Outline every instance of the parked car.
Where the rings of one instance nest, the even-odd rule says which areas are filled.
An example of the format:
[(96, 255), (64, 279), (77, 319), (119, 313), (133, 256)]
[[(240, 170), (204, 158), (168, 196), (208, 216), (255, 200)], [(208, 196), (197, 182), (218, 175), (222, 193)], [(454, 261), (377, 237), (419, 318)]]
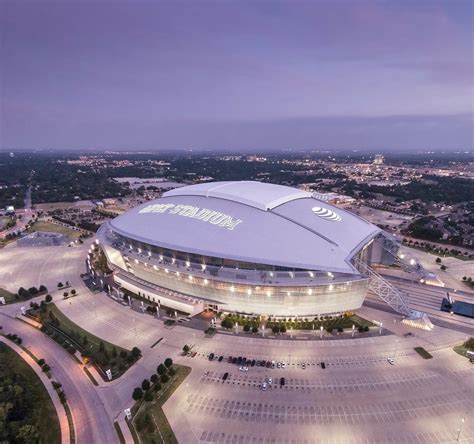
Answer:
[(302, 363), (301, 367), (302, 365), (302, 369), (305, 369), (306, 368), (306, 364), (304, 363)]
[(266, 367), (269, 368), (271, 367), (271, 361), (267, 361), (266, 363)]
[(390, 358), (387, 358), (387, 361), (392, 365), (394, 365), (395, 362), (394, 359)]
[(224, 382), (226, 379), (227, 381), (229, 374), (227, 371), (226, 374), (225, 372), (222, 378)]
[(223, 360), (223, 356), (222, 355), (218, 358), (218, 362), (221, 362)]
[(327, 368), (326, 367), (324, 362), (321, 362), (321, 368), (323, 369)]
[(255, 366), (256, 362), (254, 358), (251, 362), (251, 365), (252, 367)]
[(212, 361), (214, 359), (215, 355), (214, 353), (210, 353), (209, 356), (209, 361)]
[(261, 387), (262, 391), (266, 391), (267, 389), (267, 384), (268, 383), (264, 382)]
[(231, 357), (230, 355), (227, 360), (228, 363), (232, 363), (233, 359), (232, 355)]
[(284, 386), (286, 381), (285, 382), (285, 378), (283, 377), (281, 377), (280, 380), (280, 386)]
[(238, 363), (237, 362), (237, 357), (233, 357), (232, 362), (234, 364)]
[(248, 371), (248, 367), (246, 366), (241, 366), (240, 368), (239, 366), (239, 371), (247, 372)]
[(237, 359), (237, 363), (239, 366), (242, 362), (242, 357), (239, 356)]

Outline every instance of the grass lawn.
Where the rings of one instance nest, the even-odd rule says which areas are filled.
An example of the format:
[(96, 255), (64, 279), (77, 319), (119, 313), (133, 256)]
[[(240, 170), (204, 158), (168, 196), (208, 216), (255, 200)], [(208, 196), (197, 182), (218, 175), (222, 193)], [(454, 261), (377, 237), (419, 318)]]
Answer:
[[(73, 322), (59, 310), (59, 309), (54, 303), (46, 304), (46, 313), (41, 313), (40, 309), (36, 310), (30, 310), (30, 314), (39, 318), (42, 323), (48, 327), (46, 333), (53, 337), (57, 342), (62, 343), (66, 337), (58, 337), (59, 333), (54, 334), (53, 326), (62, 331), (88, 352), (98, 366), (105, 370), (110, 368), (115, 379), (126, 371), (136, 361), (131, 359), (131, 352), (123, 348), (102, 339), (85, 330)], [(122, 352), (127, 356), (121, 357)], [(103, 350), (101, 350), (101, 342), (103, 345)]]
[(7, 290), (0, 287), (0, 297), (4, 297), (6, 302), (7, 303), (16, 301), (15, 294), (10, 292)]
[(66, 235), (73, 239), (79, 238), (82, 233), (80, 231), (76, 231), (70, 228), (55, 224), (45, 221), (38, 221), (31, 226), (27, 231), (29, 233), (37, 231), (42, 231), (58, 233)]
[[(169, 382), (162, 384), (162, 388), (152, 402), (138, 401), (143, 403), (133, 422), (142, 443), (147, 444), (161, 443), (164, 444), (179, 444), (162, 409), (163, 405), (186, 378), (191, 371), (190, 367), (173, 364), (173, 368), (177, 371), (175, 376), (172, 377)], [(144, 416), (148, 414), (152, 420), (151, 424), (154, 426), (149, 428), (145, 426), (138, 430), (137, 421), (140, 422), (140, 416)]]
[(10, 405), (11, 411), (15, 412), (14, 419), (6, 422), (1, 435), (8, 442), (17, 442), (17, 428), (32, 426), (39, 436), (39, 440), (32, 438), (24, 442), (39, 442), (55, 444), (61, 442), (60, 425), (54, 406), (45, 387), (35, 372), (20, 356), (6, 345), (0, 341), (0, 407), (6, 407)]

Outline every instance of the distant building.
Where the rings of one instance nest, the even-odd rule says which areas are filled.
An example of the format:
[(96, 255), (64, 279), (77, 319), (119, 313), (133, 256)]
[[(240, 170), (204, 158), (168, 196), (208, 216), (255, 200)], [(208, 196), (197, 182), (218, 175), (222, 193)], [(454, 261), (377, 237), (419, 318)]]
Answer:
[(376, 165), (380, 165), (384, 164), (385, 158), (384, 160), (384, 156), (380, 154), (376, 154), (374, 158), (373, 164)]
[(15, 211), (14, 206), (8, 206), (7, 205), (5, 214), (8, 215), (15, 215)]
[(17, 242), (17, 247), (31, 247), (54, 246), (58, 246), (66, 244), (69, 242), (69, 238), (64, 234), (48, 232), (37, 231), (20, 238)]

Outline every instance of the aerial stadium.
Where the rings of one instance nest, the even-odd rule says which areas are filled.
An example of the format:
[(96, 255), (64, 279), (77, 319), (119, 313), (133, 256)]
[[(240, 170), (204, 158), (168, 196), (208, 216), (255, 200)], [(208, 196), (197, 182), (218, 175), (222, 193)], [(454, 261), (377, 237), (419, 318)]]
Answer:
[(117, 291), (127, 290), (163, 306), (194, 315), (206, 309), (278, 317), (338, 314), (360, 308), (369, 289), (371, 264), (388, 264), (393, 262), (398, 246), (392, 237), (381, 229), (356, 215), (317, 199), (311, 193), (284, 186), (258, 182), (244, 181), (207, 183), (187, 186), (166, 192), (161, 198), (147, 202), (104, 224), (97, 234), (97, 242), (105, 254)]

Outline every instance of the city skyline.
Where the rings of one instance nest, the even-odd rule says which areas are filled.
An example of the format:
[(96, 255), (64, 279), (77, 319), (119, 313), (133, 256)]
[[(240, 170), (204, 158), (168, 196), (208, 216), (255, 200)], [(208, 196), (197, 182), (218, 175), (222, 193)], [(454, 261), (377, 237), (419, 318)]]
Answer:
[(151, 150), (196, 149), (224, 151), (279, 150), (283, 149), (440, 150), (472, 150), (472, 4), (468, 2), (324, 2), (228, 2), (224, 4), (209, 2), (116, 3), (112, 9), (108, 2), (11, 2), (2, 2), (2, 94), (0, 150), (25, 149), (108, 149)]

